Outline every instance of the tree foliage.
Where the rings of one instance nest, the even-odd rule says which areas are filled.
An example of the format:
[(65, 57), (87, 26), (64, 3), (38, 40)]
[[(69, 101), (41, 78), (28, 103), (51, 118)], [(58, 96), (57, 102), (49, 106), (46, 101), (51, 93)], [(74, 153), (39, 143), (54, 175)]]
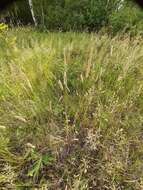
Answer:
[[(136, 7), (131, 1), (125, 0), (73, 0), (32, 0), (34, 12), (34, 14), (36, 17), (36, 21), (38, 21), (38, 26), (45, 29), (52, 30), (68, 31), (72, 30), (77, 31), (98, 31), (104, 27), (114, 34), (122, 30), (129, 31), (133, 30), (135, 31), (142, 30), (143, 22), (143, 12)], [(9, 16), (13, 23), (33, 24), (33, 20), (28, 3), (28, 0), (23, 0), (19, 1), (16, 1), (12, 9), (9, 10)]]

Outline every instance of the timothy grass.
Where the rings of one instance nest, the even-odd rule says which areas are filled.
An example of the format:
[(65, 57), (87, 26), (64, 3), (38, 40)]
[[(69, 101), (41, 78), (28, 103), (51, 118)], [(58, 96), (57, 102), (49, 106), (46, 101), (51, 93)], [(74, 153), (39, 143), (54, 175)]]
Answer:
[(40, 33), (29, 28), (25, 29), (21, 28), (7, 31), (0, 34), (0, 185), (1, 189), (33, 189), (86, 190), (90, 189), (103, 190), (141, 190), (143, 187), (143, 83), (143, 44), (139, 36), (133, 39), (127, 37), (116, 36), (115, 38), (111, 38), (106, 35), (79, 33)]

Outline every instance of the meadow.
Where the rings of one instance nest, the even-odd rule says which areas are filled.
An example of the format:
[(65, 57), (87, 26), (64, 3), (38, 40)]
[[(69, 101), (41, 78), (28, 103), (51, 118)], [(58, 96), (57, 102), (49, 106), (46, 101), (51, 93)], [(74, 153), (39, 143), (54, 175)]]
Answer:
[(0, 33), (0, 189), (6, 189), (23, 190), (27, 189), (40, 190), (87, 190), (91, 189), (96, 190), (139, 190), (143, 189), (143, 42), (141, 37), (137, 36), (131, 39), (128, 35), (124, 36), (118, 35), (113, 38), (105, 34), (85, 33), (74, 33), (70, 32), (64, 33), (45, 33), (28, 28), (11, 29)]

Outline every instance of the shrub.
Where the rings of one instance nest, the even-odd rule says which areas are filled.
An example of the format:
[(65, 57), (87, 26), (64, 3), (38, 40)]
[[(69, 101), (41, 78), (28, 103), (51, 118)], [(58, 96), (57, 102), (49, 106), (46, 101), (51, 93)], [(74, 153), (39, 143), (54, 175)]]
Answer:
[[(74, 0), (76, 1), (68, 0), (52, 0), (54, 1), (48, 0), (40, 0), (42, 1), (37, 0), (33, 0), (34, 7), (34, 11), (39, 24), (43, 28), (45, 28), (49, 30), (57, 30), (68, 31), (72, 30), (77, 31), (98, 31), (103, 27), (108, 26), (109, 22), (110, 15), (117, 10), (118, 6), (119, 6), (120, 0), (119, 1), (113, 0), (108, 1), (106, 0)], [(15, 19), (13, 21), (18, 20), (18, 22), (27, 23), (31, 23), (31, 19), (30, 10), (28, 6), (28, 1), (23, 1), (16, 4), (14, 9), (10, 13), (14, 15)]]
[(143, 14), (141, 10), (137, 9), (137, 7), (129, 6), (130, 5), (122, 7), (119, 11), (115, 12), (111, 15), (110, 14), (109, 24), (112, 28), (111, 31), (114, 35), (115, 34), (118, 32), (124, 31), (125, 32), (129, 32), (133, 34), (131, 35), (136, 35), (137, 33), (142, 31), (143, 29)]

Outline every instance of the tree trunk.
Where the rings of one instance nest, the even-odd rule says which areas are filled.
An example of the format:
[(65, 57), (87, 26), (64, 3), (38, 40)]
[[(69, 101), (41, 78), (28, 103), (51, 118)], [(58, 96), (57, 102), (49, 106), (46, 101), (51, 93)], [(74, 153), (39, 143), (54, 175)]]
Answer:
[(28, 0), (29, 5), (32, 18), (35, 25), (36, 27), (38, 25), (35, 15), (34, 11), (33, 4), (32, 0)]

